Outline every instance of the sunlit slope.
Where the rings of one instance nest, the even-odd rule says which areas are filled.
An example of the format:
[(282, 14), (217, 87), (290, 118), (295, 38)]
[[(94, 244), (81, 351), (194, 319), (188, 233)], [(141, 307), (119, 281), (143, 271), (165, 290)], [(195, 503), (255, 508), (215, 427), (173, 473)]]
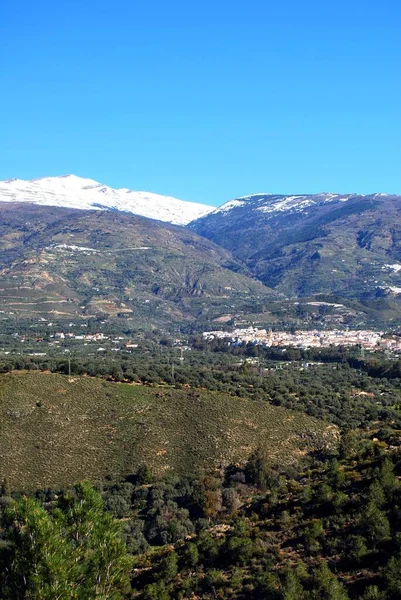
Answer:
[(7, 477), (11, 485), (18, 488), (42, 488), (63, 486), (85, 478), (93, 480), (112, 474), (132, 474), (140, 464), (147, 463), (158, 475), (166, 472), (191, 473), (201, 470), (212, 470), (220, 465), (245, 461), (251, 452), (258, 446), (266, 447), (273, 460), (290, 462), (309, 449), (318, 449), (335, 443), (337, 433), (334, 427), (310, 417), (262, 402), (241, 399), (220, 393), (192, 390), (182, 390), (110, 383), (96, 379), (32, 372), (0, 375), (0, 479)]
[(87, 211), (16, 204), (1, 204), (0, 212), (0, 311), (22, 317), (49, 316), (71, 318), (76, 316), (123, 315), (151, 323), (185, 322), (200, 318), (211, 318), (247, 304), (275, 296), (265, 285), (248, 276), (249, 272), (225, 250), (188, 230), (141, 217), (112, 212)]

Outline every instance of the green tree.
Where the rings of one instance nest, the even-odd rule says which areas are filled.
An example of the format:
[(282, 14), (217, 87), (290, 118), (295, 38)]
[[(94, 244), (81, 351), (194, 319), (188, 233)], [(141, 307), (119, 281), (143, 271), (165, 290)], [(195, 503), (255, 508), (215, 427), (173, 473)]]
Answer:
[(368, 497), (370, 502), (373, 502), (376, 506), (380, 508), (384, 505), (386, 500), (384, 491), (382, 486), (378, 481), (374, 481), (369, 488), (369, 495)]
[(287, 569), (285, 573), (284, 578), (282, 585), (282, 600), (301, 600), (305, 597), (303, 587), (297, 575), (293, 570)]
[(387, 456), (383, 462), (378, 473), (376, 473), (376, 477), (380, 483), (388, 499), (391, 499), (393, 492), (398, 489), (400, 484), (396, 477), (394, 473), (394, 466), (391, 460)]
[(367, 506), (362, 516), (362, 528), (367, 538), (375, 545), (388, 539), (391, 531), (389, 521), (384, 512), (381, 511), (374, 502), (370, 501)]
[(195, 567), (198, 564), (199, 560), (199, 552), (197, 547), (195, 543), (190, 543), (185, 546), (185, 548), (183, 554), (183, 560), (186, 567), (191, 568)]
[(386, 584), (387, 589), (391, 598), (399, 598), (401, 594), (401, 555), (390, 558), (388, 562), (384, 571), (384, 577)]
[(361, 562), (364, 557), (368, 554), (368, 550), (364, 538), (361, 536), (350, 536), (348, 542), (347, 554), (351, 559), (357, 563), (357, 564)]
[(348, 596), (344, 588), (331, 571), (326, 563), (322, 562), (314, 574), (313, 581), (313, 585), (314, 589), (310, 597), (317, 600), (348, 600)]
[(10, 543), (11, 550), (7, 570), (9, 575), (5, 583), (5, 598), (37, 600), (87, 600), (88, 598), (100, 600), (117, 600), (122, 598), (129, 585), (128, 575), (131, 562), (123, 542), (120, 524), (109, 514), (104, 511), (102, 497), (87, 482), (76, 485), (72, 493), (61, 497), (56, 508), (51, 512), (46, 511), (38, 502), (25, 497), (6, 510), (3, 520), (6, 541)]
[(226, 551), (229, 558), (230, 563), (233, 563), (237, 565), (245, 565), (249, 562), (253, 555), (255, 550), (254, 545), (251, 539), (244, 537), (233, 536), (228, 539), (226, 546)]
[(269, 460), (265, 451), (258, 447), (250, 456), (245, 466), (245, 470), (246, 478), (249, 483), (254, 484), (263, 490), (276, 488), (278, 484), (278, 474), (274, 472), (269, 464)]
[(358, 442), (357, 437), (354, 431), (350, 430), (343, 434), (339, 446), (339, 454), (341, 459), (349, 459), (354, 456), (357, 451), (358, 447)]
[(177, 555), (175, 551), (171, 551), (166, 554), (161, 561), (159, 575), (160, 579), (166, 582), (170, 582), (177, 576), (178, 570), (178, 559)]
[(223, 572), (217, 569), (212, 568), (208, 570), (205, 577), (204, 583), (207, 590), (210, 590), (216, 597), (216, 591), (223, 588), (227, 583), (226, 579)]
[(68, 550), (68, 544), (58, 523), (52, 520), (49, 514), (38, 504), (33, 500), (26, 497), (13, 504), (6, 512), (3, 519), (3, 526), (5, 530), (5, 538), (10, 544), (9, 563), (6, 567), (7, 576), (3, 588), (4, 598), (17, 600), (27, 598), (46, 600), (52, 600), (58, 598), (72, 599), (77, 597), (74, 593), (75, 582), (69, 580), (69, 570), (71, 566)]
[(376, 585), (372, 585), (374, 586), (368, 586), (364, 592), (361, 600), (384, 600), (386, 596), (385, 597), (385, 593), (380, 590)]

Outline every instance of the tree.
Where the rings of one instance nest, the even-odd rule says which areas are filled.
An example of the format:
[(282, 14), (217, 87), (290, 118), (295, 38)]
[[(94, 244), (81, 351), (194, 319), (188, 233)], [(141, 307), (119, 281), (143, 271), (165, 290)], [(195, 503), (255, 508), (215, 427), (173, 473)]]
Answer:
[(365, 540), (362, 536), (350, 536), (348, 540), (347, 554), (352, 560), (359, 564), (362, 560), (368, 553), (368, 549), (366, 545)]
[(192, 543), (188, 543), (185, 547), (183, 554), (183, 560), (186, 567), (191, 568), (195, 567), (199, 561), (199, 552), (196, 544)]
[(378, 473), (377, 472), (376, 476), (382, 487), (388, 499), (391, 499), (393, 493), (399, 486), (399, 482), (396, 477), (394, 473), (394, 466), (391, 460), (387, 456), (383, 462)]
[(269, 461), (265, 451), (259, 448), (252, 453), (247, 462), (245, 468), (245, 472), (248, 483), (254, 484), (263, 490), (276, 488), (279, 482), (278, 473), (273, 470), (269, 464)]
[(229, 562), (238, 565), (244, 565), (248, 564), (254, 553), (255, 548), (253, 543), (251, 539), (246, 537), (232, 536), (227, 541), (226, 546), (226, 550)]
[(285, 573), (283, 582), (282, 583), (282, 600), (301, 600), (305, 597), (303, 587), (299, 580), (298, 576), (293, 570), (287, 569)]
[(109, 514), (104, 511), (102, 497), (87, 482), (76, 485), (72, 493), (61, 497), (55, 509), (49, 513), (35, 500), (24, 497), (6, 510), (4, 518), (5, 539), (11, 543), (11, 549), (7, 571), (8, 575), (5, 585), (5, 598), (16, 600), (28, 598), (32, 600), (83, 600), (89, 598), (100, 600), (119, 600), (129, 586), (128, 574), (131, 562), (123, 542), (120, 524)]
[(314, 589), (310, 597), (317, 600), (348, 600), (348, 596), (344, 588), (331, 571), (326, 563), (322, 562), (315, 572), (313, 579), (313, 587)]
[(235, 488), (224, 488), (222, 491), (222, 495), (223, 505), (229, 513), (233, 513), (238, 507), (239, 502), (237, 493)]
[(374, 481), (369, 488), (369, 497), (368, 495), (369, 502), (373, 502), (379, 509), (384, 505), (386, 500), (384, 491), (382, 486), (378, 481)]
[(358, 444), (357, 439), (355, 432), (351, 430), (346, 432), (342, 437), (339, 446), (339, 454), (341, 459), (349, 459), (354, 456), (357, 451)]
[(362, 600), (384, 600), (386, 596), (385, 595), (376, 585), (372, 585), (374, 586), (368, 586), (364, 592), (362, 598)]
[(25, 497), (20, 501), (16, 503), (6, 511), (3, 524), (5, 531), (5, 538), (10, 544), (9, 563), (6, 567), (6, 578), (3, 590), (5, 598), (19, 600), (28, 597), (39, 600), (51, 600), (55, 598), (65, 598), (72, 599), (76, 597), (72, 588), (73, 582), (69, 581), (69, 569), (70, 565), (68, 553), (67, 542), (63, 537), (61, 528), (40, 505), (31, 499)]
[(4, 477), (3, 481), (0, 487), (0, 496), (4, 496), (9, 497), (11, 493), (11, 490), (8, 479), (7, 477)]
[(386, 566), (384, 572), (384, 577), (386, 584), (387, 589), (391, 598), (396, 598), (400, 597), (401, 591), (401, 556), (400, 554), (394, 557), (391, 557)]
[(365, 510), (362, 517), (362, 528), (367, 538), (370, 539), (374, 546), (390, 537), (390, 523), (384, 512), (381, 511), (374, 502), (370, 501)]
[(166, 582), (170, 582), (177, 576), (178, 570), (178, 559), (177, 555), (175, 551), (171, 551), (165, 555), (161, 561), (160, 566), (160, 570), (159, 575), (160, 579)]

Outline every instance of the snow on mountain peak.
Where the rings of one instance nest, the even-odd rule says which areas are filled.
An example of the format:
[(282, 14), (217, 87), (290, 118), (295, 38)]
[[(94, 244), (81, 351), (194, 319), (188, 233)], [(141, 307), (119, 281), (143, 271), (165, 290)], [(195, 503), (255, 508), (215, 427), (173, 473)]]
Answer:
[(15, 179), (0, 181), (0, 202), (27, 202), (41, 205), (90, 210), (115, 210), (134, 214), (179, 225), (184, 225), (213, 211), (213, 207), (197, 203), (180, 200), (175, 198), (143, 191), (133, 191), (126, 188), (115, 189), (91, 179), (83, 178), (70, 174), (54, 177), (47, 177), (25, 181), (26, 180)]
[(252, 210), (270, 214), (286, 212), (303, 212), (314, 205), (332, 202), (346, 202), (355, 195), (353, 194), (346, 194), (344, 195), (326, 192), (315, 194), (288, 195), (260, 193), (243, 196), (227, 202), (217, 209), (213, 211), (213, 214), (222, 214), (226, 215), (237, 208), (245, 206)]

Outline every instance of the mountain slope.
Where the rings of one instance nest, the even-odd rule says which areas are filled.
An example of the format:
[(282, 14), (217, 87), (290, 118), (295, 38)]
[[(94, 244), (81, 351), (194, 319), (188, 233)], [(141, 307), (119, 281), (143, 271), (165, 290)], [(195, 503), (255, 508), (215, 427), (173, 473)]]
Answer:
[(7, 477), (12, 487), (28, 489), (64, 486), (83, 479), (97, 480), (111, 474), (126, 475), (135, 472), (140, 464), (145, 462), (157, 474), (171, 473), (192, 474), (201, 469), (211, 471), (222, 464), (244, 462), (257, 446), (265, 447), (271, 457), (284, 462), (290, 462), (300, 455), (300, 450), (319, 449), (334, 445), (337, 440), (337, 428), (320, 420), (260, 401), (236, 398), (224, 393), (188, 390), (164, 389), (124, 384), (117, 385), (96, 379), (39, 373), (0, 374), (0, 481)]
[(105, 315), (126, 315), (139, 322), (158, 323), (175, 323), (208, 320), (242, 306), (273, 296), (272, 292), (258, 281), (247, 276), (247, 270), (225, 250), (188, 230), (141, 217), (108, 211), (88, 211), (59, 208), (40, 207), (30, 204), (2, 203), (0, 207), (0, 268), (1, 282), (0, 311), (20, 316), (55, 315), (61, 317)]
[(245, 260), (253, 273), (266, 284), (289, 295), (299, 296), (321, 292), (330, 293), (335, 292), (355, 298), (384, 294), (397, 295), (401, 288), (401, 197), (381, 194), (366, 195), (345, 195), (327, 194), (292, 196), (282, 196), (258, 194), (231, 201), (210, 214), (190, 224), (193, 230), (232, 251), (237, 258)]
[(150, 218), (173, 223), (183, 225), (212, 211), (213, 207), (192, 202), (187, 202), (171, 197), (140, 191), (132, 191), (128, 189), (114, 189), (90, 179), (82, 178), (72, 175), (57, 177), (50, 177), (26, 181), (17, 179), (0, 182), (0, 202), (29, 202), (44, 206), (54, 206), (80, 209), (115, 210), (144, 216)]

